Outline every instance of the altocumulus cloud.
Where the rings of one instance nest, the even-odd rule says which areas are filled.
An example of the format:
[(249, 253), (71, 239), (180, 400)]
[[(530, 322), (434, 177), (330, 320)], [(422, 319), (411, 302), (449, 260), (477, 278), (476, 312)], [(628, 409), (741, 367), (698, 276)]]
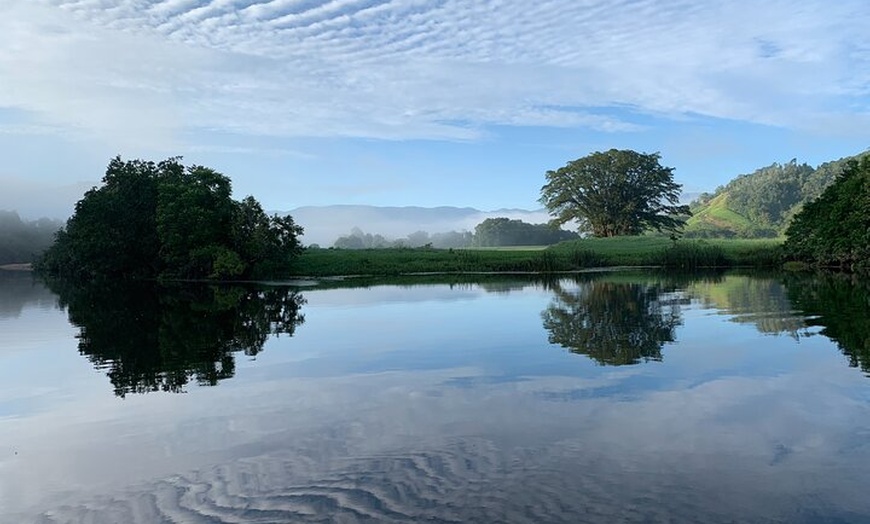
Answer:
[(631, 131), (648, 116), (678, 119), (698, 115), (793, 128), (838, 127), (851, 130), (867, 122), (870, 75), (870, 40), (864, 22), (870, 13), (866, 0), (790, 1), (583, 0), (342, 0), (320, 1), (292, 0), (4, 0), (0, 14), (0, 106), (29, 112), (33, 122), (133, 143), (171, 146), (181, 136), (202, 130), (268, 136), (476, 139), (491, 125), (581, 127), (602, 131)]

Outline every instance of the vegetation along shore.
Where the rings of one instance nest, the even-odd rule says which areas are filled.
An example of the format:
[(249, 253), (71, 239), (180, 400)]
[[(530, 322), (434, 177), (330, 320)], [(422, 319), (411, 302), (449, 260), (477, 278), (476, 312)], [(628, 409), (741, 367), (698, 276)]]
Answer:
[[(800, 182), (821, 172), (791, 164), (780, 169), (767, 168), (750, 179), (736, 182), (703, 200), (718, 207), (704, 209), (679, 203), (680, 185), (673, 181), (673, 169), (659, 164), (659, 155), (611, 149), (568, 162), (562, 169), (547, 171), (539, 200), (554, 219), (548, 225), (556, 232), (566, 223), (583, 234), (545, 234), (543, 227), (507, 220), (484, 221), (470, 237), (475, 247), (436, 249), (429, 244), (418, 248), (342, 249), (302, 248), (303, 229), (289, 216), (267, 215), (251, 195), (238, 202), (231, 198), (231, 179), (204, 166), (184, 167), (176, 157), (160, 162), (111, 160), (101, 187), (87, 191), (73, 215), (35, 266), (36, 270), (53, 277), (93, 280), (99, 278), (240, 280), (357, 275), (379, 276), (428, 273), (563, 272), (611, 266), (649, 266), (673, 269), (725, 267), (819, 267), (864, 271), (870, 264), (870, 154), (843, 160), (825, 184)], [(726, 197), (739, 202), (739, 186), (766, 188), (768, 179), (794, 180), (794, 195), (804, 186), (813, 188), (804, 201), (786, 202), (772, 190), (766, 192), (781, 205), (774, 225), (784, 234), (771, 238), (735, 238), (732, 230), (723, 238), (684, 238), (691, 217), (730, 216), (722, 210)], [(550, 245), (506, 249), (492, 248), (492, 239), (509, 238), (575, 238)], [(767, 230), (744, 228), (748, 237), (765, 236)], [(779, 169), (789, 173), (789, 177), (770, 177)], [(707, 228), (702, 236), (715, 235), (715, 228)], [(825, 175), (835, 168), (826, 166)]]

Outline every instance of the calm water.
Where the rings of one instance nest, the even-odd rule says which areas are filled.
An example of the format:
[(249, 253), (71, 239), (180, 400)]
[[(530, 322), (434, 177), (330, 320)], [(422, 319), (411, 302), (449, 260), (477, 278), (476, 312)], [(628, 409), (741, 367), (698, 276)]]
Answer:
[(47, 288), (25, 275), (0, 273), (0, 522), (74, 523), (159, 522), (870, 522), (870, 285), (856, 280), (730, 273), (692, 277), (618, 271), (553, 280), (487, 280), (476, 283), (428, 283), (322, 288), (307, 287)]

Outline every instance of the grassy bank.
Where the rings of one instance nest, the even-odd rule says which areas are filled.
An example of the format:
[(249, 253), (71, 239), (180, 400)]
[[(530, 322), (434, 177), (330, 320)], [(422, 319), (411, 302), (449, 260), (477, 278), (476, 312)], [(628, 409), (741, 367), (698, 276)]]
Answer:
[(779, 249), (781, 240), (751, 239), (680, 240), (675, 244), (667, 238), (644, 236), (588, 239), (566, 242), (547, 248), (450, 250), (428, 249), (378, 249), (358, 250), (308, 249), (294, 263), (293, 274), (316, 277), (343, 275), (397, 275), (413, 273), (526, 272), (558, 272), (610, 266), (650, 266), (687, 269), (706, 267), (777, 267), (780, 263)]

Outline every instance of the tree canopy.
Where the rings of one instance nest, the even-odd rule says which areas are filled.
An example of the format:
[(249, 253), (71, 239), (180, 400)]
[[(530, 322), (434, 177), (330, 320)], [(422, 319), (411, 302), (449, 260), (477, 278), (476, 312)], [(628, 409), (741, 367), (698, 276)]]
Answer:
[(557, 228), (547, 224), (530, 224), (520, 220), (501, 217), (487, 218), (475, 227), (473, 239), (474, 245), (481, 247), (549, 245), (568, 240), (574, 240), (579, 238), (577, 234)]
[(678, 205), (681, 186), (673, 181), (673, 169), (659, 165), (660, 155), (640, 153), (630, 150), (611, 149), (605, 152), (595, 152), (587, 156), (567, 163), (563, 168), (545, 173), (547, 182), (541, 189), (540, 201), (554, 217), (552, 223), (560, 225), (574, 220), (581, 230), (602, 237), (639, 234), (650, 229), (675, 232), (681, 228), (690, 212), (688, 206)]
[(838, 266), (846, 268), (870, 268), (870, 154), (858, 160), (851, 160), (837, 179), (816, 199), (806, 204), (795, 217), (786, 231), (787, 239), (784, 246), (789, 258), (824, 266)]
[(212, 169), (197, 165), (186, 167), (180, 163), (180, 158), (171, 158), (158, 163), (140, 160), (124, 161), (117, 157), (110, 161), (100, 187), (90, 189), (76, 205), (74, 214), (56, 236), (54, 244), (47, 250), (38, 267), (50, 275), (83, 278), (105, 277), (114, 278), (216, 278), (223, 279), (273, 275), (287, 271), (289, 262), (302, 249), (298, 238), (302, 232), (289, 215), (268, 217), (254, 197), (247, 197), (240, 202), (231, 199), (231, 179)]

